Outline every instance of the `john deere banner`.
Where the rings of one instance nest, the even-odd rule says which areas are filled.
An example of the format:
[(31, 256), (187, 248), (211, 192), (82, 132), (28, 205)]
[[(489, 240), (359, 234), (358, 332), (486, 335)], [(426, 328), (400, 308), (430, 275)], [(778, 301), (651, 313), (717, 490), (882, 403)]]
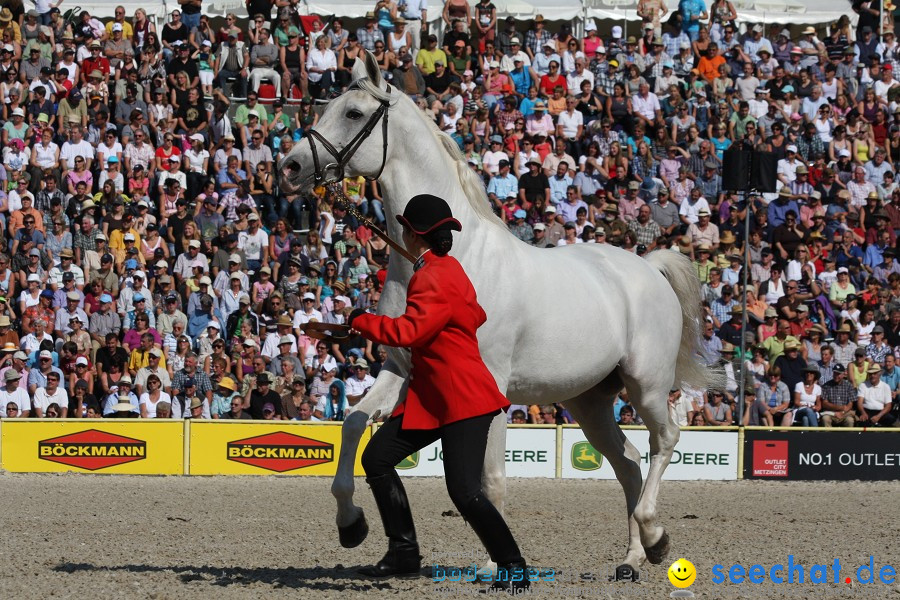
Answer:
[(80, 419), (76, 421), (28, 421), (4, 420), (2, 427), (2, 468), (14, 472), (63, 472), (67, 471), (130, 474), (183, 474), (184, 423), (180, 421), (96, 420)]
[[(738, 455), (738, 435), (736, 431), (689, 431), (682, 431), (671, 462), (664, 474), (664, 480), (733, 480), (737, 478)], [(562, 478), (573, 478), (615, 479), (615, 474), (607, 459), (588, 442), (580, 428), (563, 427), (562, 432)], [(641, 471), (645, 477), (649, 469), (650, 448), (648, 430), (625, 430), (626, 437), (637, 449), (641, 456)]]
[[(511, 426), (507, 431), (506, 458), (506, 474), (510, 477), (523, 477), (554, 478), (556, 471), (556, 427), (542, 428), (531, 427), (525, 428), (518, 428)], [(437, 441), (402, 461), (397, 465), (398, 471), (402, 476), (442, 476), (444, 472), (441, 442)]]
[[(293, 422), (259, 423), (193, 421), (190, 428), (190, 473), (196, 475), (237, 474), (275, 474), (331, 476), (335, 474), (341, 446), (341, 423), (315, 425)], [(367, 427), (359, 446), (354, 469), (356, 475), (363, 475), (359, 459), (371, 435)]]

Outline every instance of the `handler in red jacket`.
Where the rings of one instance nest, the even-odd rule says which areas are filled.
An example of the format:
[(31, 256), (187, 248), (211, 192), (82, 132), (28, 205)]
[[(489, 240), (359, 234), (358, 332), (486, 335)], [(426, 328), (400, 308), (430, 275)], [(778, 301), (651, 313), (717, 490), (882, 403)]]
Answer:
[(389, 541), (388, 553), (376, 565), (362, 568), (360, 573), (377, 577), (419, 574), (421, 558), (406, 493), (394, 466), (404, 458), (439, 439), (442, 443), (446, 483), (452, 501), (483, 543), (499, 570), (493, 587), (513, 591), (529, 587), (524, 560), (504, 519), (483, 493), (481, 479), (489, 427), (496, 414), (510, 406), (481, 358), (475, 331), (487, 320), (473, 287), (459, 262), (448, 254), (452, 245), (452, 230), (462, 230), (445, 200), (431, 195), (418, 195), (410, 200), (402, 216), (396, 217), (403, 226), (403, 240), (407, 249), (418, 258), (408, 287), (406, 314), (395, 319), (354, 310), (348, 324), (371, 341), (395, 347), (410, 347), (413, 361), (406, 400), (376, 432), (362, 455), (362, 464), (375, 498)]

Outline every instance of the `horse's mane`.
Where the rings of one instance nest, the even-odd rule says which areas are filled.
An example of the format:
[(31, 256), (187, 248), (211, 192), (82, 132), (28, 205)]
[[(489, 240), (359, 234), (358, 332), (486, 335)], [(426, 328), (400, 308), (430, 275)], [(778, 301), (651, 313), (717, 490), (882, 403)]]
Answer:
[(381, 100), (393, 103), (408, 101), (434, 139), (447, 153), (454, 162), (456, 167), (456, 174), (465, 196), (476, 215), (486, 222), (502, 227), (504, 231), (508, 230), (500, 218), (495, 214), (491, 208), (483, 182), (474, 171), (470, 168), (457, 144), (450, 136), (439, 130), (436, 124), (426, 117), (425, 113), (416, 106), (409, 97), (404, 94), (398, 94), (395, 98), (366, 78), (357, 81), (356, 85)]

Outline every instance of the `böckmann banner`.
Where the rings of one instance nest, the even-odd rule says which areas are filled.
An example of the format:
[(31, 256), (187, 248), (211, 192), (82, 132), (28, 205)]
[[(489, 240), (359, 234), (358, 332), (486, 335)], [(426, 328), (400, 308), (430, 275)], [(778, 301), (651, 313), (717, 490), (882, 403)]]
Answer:
[(184, 425), (182, 421), (94, 420), (81, 419), (76, 420), (21, 421), (5, 419), (2, 425), (2, 468), (12, 472), (80, 472), (130, 474), (184, 474)]

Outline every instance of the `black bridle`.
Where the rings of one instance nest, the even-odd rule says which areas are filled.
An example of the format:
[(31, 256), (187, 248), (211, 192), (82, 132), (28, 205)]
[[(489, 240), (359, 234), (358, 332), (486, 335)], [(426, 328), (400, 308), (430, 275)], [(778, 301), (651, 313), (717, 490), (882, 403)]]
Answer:
[[(370, 182), (379, 178), (385, 168), (387, 152), (387, 143), (389, 108), (390, 102), (376, 97), (380, 104), (378, 108), (371, 116), (361, 131), (340, 151), (328, 140), (313, 128), (309, 130), (308, 138), (314, 165), (314, 181), (317, 186), (329, 183), (340, 182), (344, 177), (344, 171), (347, 164), (362, 144), (372, 132), (380, 119), (382, 123), (383, 146), (381, 167), (373, 177), (366, 177)], [(334, 157), (335, 161), (327, 164), (323, 168), (320, 162), (314, 138), (318, 140), (327, 151)], [(328, 172), (333, 170), (335, 177), (330, 180), (327, 176)], [(349, 89), (360, 89), (359, 85), (353, 84)], [(387, 94), (391, 92), (390, 86), (387, 87)]]

